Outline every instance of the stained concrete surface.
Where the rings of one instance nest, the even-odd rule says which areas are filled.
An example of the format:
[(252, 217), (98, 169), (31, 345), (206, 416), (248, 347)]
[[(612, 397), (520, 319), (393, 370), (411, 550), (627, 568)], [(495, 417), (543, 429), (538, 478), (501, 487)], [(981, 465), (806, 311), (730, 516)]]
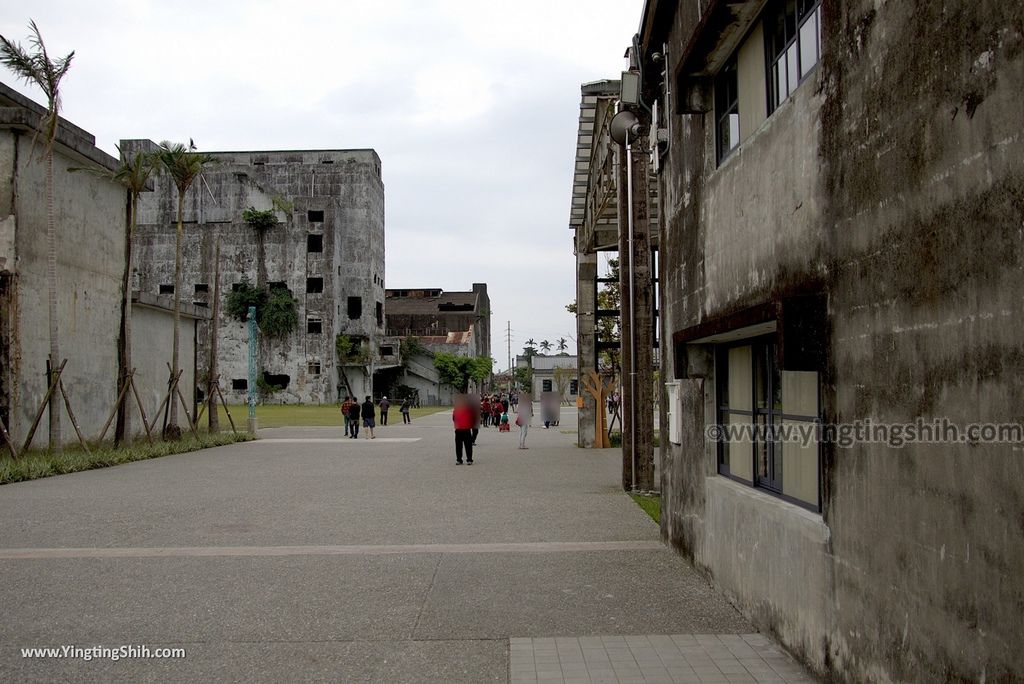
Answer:
[[(528, 452), (515, 449), (516, 435), (483, 430), (474, 466), (455, 466), (446, 413), (378, 430), (379, 436), (418, 438), (418, 442), (292, 441), (340, 436), (340, 429), (266, 429), (265, 437), (287, 441), (235, 445), (0, 488), (0, 569), (5, 579), (0, 591), (0, 678), (7, 680), (260, 681), (333, 679), (343, 681), (508, 681), (508, 638), (663, 633), (750, 633), (751, 626), (673, 551), (657, 547), (658, 527), (615, 486), (619, 470), (617, 453), (577, 449), (569, 430), (572, 413), (559, 429), (532, 429)], [(21, 658), (20, 647), (65, 645), (185, 646), (185, 660), (41, 660)], [(107, 549), (115, 546), (123, 557), (46, 557), (46, 549)], [(181, 556), (145, 557), (146, 547), (182, 547)], [(203, 556), (203, 548), (237, 546), (244, 555)], [(576, 542), (632, 542), (636, 547), (601, 549)], [(341, 555), (315, 552), (319, 545), (354, 545)], [(273, 551), (283, 545), (315, 547), (283, 557)], [(416, 553), (386, 546), (415, 543)], [(1, 557), (21, 548), (24, 558)], [(524, 544), (495, 550), (492, 543)]]

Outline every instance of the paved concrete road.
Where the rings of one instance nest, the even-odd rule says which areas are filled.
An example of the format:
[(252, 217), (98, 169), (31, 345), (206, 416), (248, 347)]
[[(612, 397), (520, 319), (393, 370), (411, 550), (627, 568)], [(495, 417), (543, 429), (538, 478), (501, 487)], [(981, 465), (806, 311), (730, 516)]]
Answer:
[[(378, 429), (378, 440), (348, 440), (332, 427), (263, 430), (261, 441), (0, 487), (0, 607), (0, 679), (7, 681), (212, 681), (509, 681), (510, 638), (752, 632), (751, 626), (679, 557), (659, 544), (657, 526), (618, 488), (616, 453), (579, 450), (573, 444), (574, 413), (565, 411), (561, 428), (531, 430), (529, 451), (516, 450), (516, 435), (482, 430), (474, 466), (455, 466), (447, 413)], [(111, 646), (185, 647), (186, 659), (26, 659), (22, 647)], [(514, 677), (525, 682), (553, 672), (535, 667)]]

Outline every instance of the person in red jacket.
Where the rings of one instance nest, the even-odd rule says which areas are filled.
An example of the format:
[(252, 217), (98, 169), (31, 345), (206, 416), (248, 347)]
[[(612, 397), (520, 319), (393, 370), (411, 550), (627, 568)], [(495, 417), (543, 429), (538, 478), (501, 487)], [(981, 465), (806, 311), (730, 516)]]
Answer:
[(473, 464), (473, 437), (472, 432), (477, 420), (476, 414), (477, 410), (469, 401), (465, 395), (460, 395), (456, 397), (452, 416), (455, 433), (456, 464), (460, 466), (463, 462), (463, 451), (465, 450), (467, 464)]

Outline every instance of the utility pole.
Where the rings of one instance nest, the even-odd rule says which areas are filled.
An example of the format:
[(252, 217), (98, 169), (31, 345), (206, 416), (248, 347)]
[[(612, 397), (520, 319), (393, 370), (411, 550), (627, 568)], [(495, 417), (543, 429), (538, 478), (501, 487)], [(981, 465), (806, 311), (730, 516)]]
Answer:
[(618, 181), (620, 285), (621, 297), (621, 330), (623, 485), (624, 490), (654, 490), (653, 443), (653, 320), (648, 172), (649, 162), (647, 130), (650, 120), (649, 114), (638, 107), (634, 113), (639, 120), (641, 133), (629, 136), (618, 151)]
[(506, 335), (508, 359), (509, 379), (509, 385), (508, 389), (510, 392), (514, 373), (512, 366), (511, 342), (512, 338), (510, 322), (509, 320), (507, 323), (507, 331)]

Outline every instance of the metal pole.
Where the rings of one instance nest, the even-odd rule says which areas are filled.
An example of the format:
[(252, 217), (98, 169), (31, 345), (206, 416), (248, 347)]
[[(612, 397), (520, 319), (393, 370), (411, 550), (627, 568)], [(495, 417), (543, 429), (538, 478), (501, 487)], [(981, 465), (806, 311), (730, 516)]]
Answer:
[(250, 433), (255, 434), (258, 428), (256, 413), (255, 409), (256, 403), (257, 379), (256, 359), (257, 355), (257, 333), (256, 310), (255, 306), (249, 306), (248, 311), (248, 391), (247, 397), (248, 411), (248, 429)]
[[(631, 444), (632, 490), (636, 489), (637, 454), (636, 449), (636, 423), (638, 414), (636, 396), (636, 350), (635, 337), (636, 323), (635, 306), (630, 305), (630, 382)], [(628, 131), (626, 137), (627, 167), (627, 212), (629, 263), (629, 283), (630, 295), (635, 302), (634, 224), (633, 203), (632, 143)]]

